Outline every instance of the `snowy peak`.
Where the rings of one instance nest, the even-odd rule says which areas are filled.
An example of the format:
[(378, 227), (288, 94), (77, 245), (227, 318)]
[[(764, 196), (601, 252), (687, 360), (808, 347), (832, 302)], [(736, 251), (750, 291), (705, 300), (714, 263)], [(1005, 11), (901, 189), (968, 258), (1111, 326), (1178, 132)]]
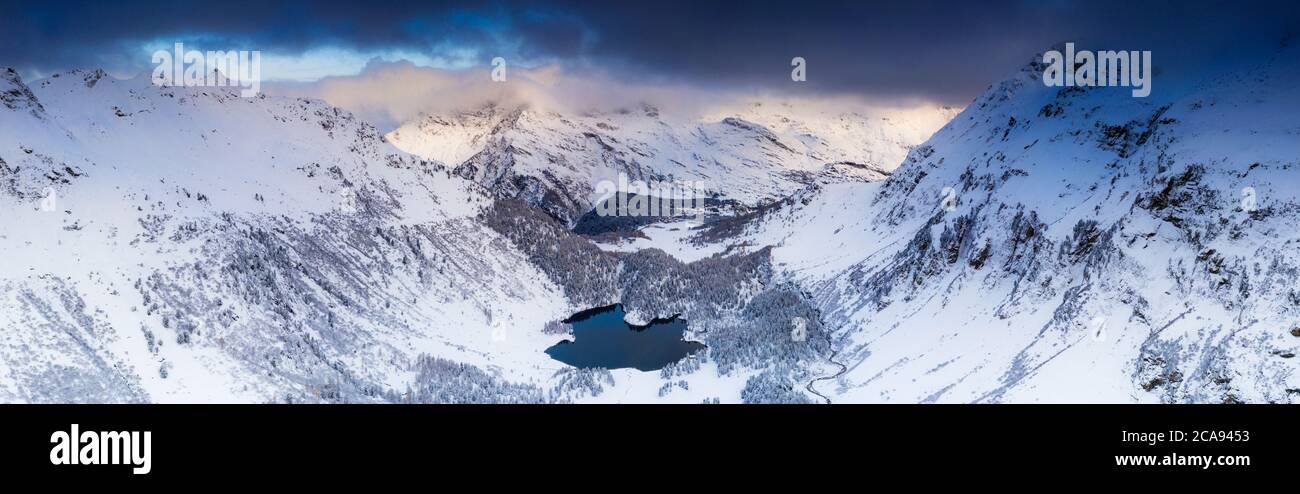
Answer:
[(749, 206), (775, 201), (815, 181), (877, 180), (901, 160), (908, 150), (944, 123), (955, 110), (940, 108), (880, 111), (869, 114), (807, 110), (790, 104), (752, 105), (739, 112), (691, 119), (671, 119), (649, 104), (626, 110), (569, 115), (518, 108), (487, 107), (476, 111), (428, 116), (405, 125), (388, 135), (390, 141), (410, 153), (446, 162), (459, 175), (479, 183), (503, 197), (522, 198), (570, 224), (592, 207), (594, 185), (603, 180), (616, 181), (620, 174), (636, 180), (693, 182), (705, 195), (734, 200)]
[[(145, 77), (120, 81), (95, 71), (77, 71), (32, 83), (30, 100), (42, 103), (47, 118), (35, 122), (23, 113), (0, 110), (0, 201), (7, 211), (0, 246), (8, 261), (0, 265), (0, 326), (25, 329), (0, 346), (0, 401), (371, 401), (409, 377), (408, 369), (423, 352), (460, 348), (490, 337), (490, 317), (523, 318), (531, 306), (562, 307), (553, 289), (509, 244), (473, 219), (491, 200), (475, 185), (453, 176), (440, 164), (403, 153), (386, 142), (371, 125), (320, 101), (269, 97), (239, 98), (236, 88), (156, 87)], [(446, 317), (463, 323), (464, 333), (432, 335), (427, 330)], [(526, 316), (544, 322), (552, 313)]]
[(842, 344), (838, 352), (848, 370), (830, 390), (846, 401), (953, 402), (1057, 401), (1152, 402), (1295, 402), (1300, 383), (1291, 371), (1300, 342), (1291, 332), (1300, 313), (1290, 278), (1300, 265), (1294, 246), (1300, 241), (1299, 128), (1293, 115), (1300, 104), (1300, 57), (1274, 56), (1246, 70), (1204, 74), (1206, 83), (1181, 93), (1155, 93), (1151, 98), (1133, 98), (1127, 88), (1056, 88), (1043, 85), (1032, 65), (994, 86), (921, 146), (917, 146), (885, 182), (830, 184), (757, 218), (736, 244), (775, 245), (774, 261), (815, 294)]
[[(294, 212), (324, 212), (338, 208), (346, 191), (373, 182), (427, 183), (432, 186), (432, 174), (446, 175), (440, 164), (406, 154), (390, 145), (371, 124), (356, 119), (352, 114), (316, 100), (266, 97), (242, 98), (237, 87), (157, 87), (144, 76), (120, 81), (97, 71), (73, 71), (40, 81), (31, 87), (51, 116), (51, 124), (12, 134), (24, 147), (53, 155), (56, 150), (66, 155), (51, 157), (93, 173), (106, 173), (133, 181), (146, 177), (168, 186), (152, 185), (156, 196), (202, 192), (215, 209), (233, 212), (272, 212), (285, 207)], [(423, 218), (452, 210), (457, 215), (473, 214), (463, 208), (432, 208), (406, 212)]]
[(480, 109), (444, 115), (432, 115), (405, 124), (388, 134), (387, 138), (408, 152), (454, 166), (460, 164), (484, 148), (491, 136), (504, 133), (518, 118), (522, 110), (505, 110), (496, 106), (486, 106)]
[(45, 110), (37, 98), (23, 82), (20, 75), (12, 68), (0, 68), (0, 104), (10, 110), (28, 112), (32, 115), (42, 119)]

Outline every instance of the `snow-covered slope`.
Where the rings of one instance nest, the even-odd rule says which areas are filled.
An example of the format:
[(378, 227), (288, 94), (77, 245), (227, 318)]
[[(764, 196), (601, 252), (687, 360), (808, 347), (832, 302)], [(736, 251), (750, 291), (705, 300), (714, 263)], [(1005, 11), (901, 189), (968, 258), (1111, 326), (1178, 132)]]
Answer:
[(414, 154), (446, 163), (458, 174), (484, 185), (501, 196), (522, 198), (571, 225), (592, 207), (594, 186), (603, 179), (616, 182), (620, 173), (634, 180), (695, 183), (703, 194), (752, 206), (784, 197), (821, 177), (857, 181), (882, 179), (917, 144), (946, 122), (957, 110), (928, 106), (909, 109), (884, 109), (852, 113), (805, 107), (787, 102), (749, 105), (741, 110), (689, 119), (664, 115), (648, 104), (632, 110), (574, 115), (519, 108), (490, 107), (449, 115), (431, 115), (406, 124), (387, 135), (396, 146)]
[(838, 402), (1297, 402), (1300, 398), (1296, 354), (1300, 349), (1300, 290), (1294, 284), (1300, 262), (1300, 52), (1291, 46), (1250, 69), (1211, 77), (1193, 91), (1137, 99), (1124, 88), (1049, 88), (1040, 81), (1042, 67), (1034, 63), (989, 90), (919, 148), (885, 182), (815, 186), (749, 224), (743, 244), (778, 246), (772, 253), (778, 269), (815, 294), (838, 351), (815, 388)]
[(244, 99), (228, 88), (154, 88), (147, 79), (116, 80), (98, 71), (74, 71), (28, 85), (6, 70), (6, 104), (0, 111), (0, 200), (6, 212), (0, 234), (0, 329), (0, 401), (267, 401), (395, 399), (415, 380), (424, 354), (503, 369), (493, 379), (531, 380), (537, 367), (561, 368), (541, 352), (555, 337), (500, 329), (520, 320), (534, 326), (568, 315), (569, 307), (553, 283), (506, 241), (474, 218), (491, 200), (475, 185), (453, 176), (439, 163), (415, 158), (392, 147), (370, 125), (317, 101), (269, 98)]
[[(1123, 88), (1065, 89), (1043, 87), (1034, 63), (993, 87), (922, 144), (941, 109), (877, 115), (804, 112), (771, 103), (688, 122), (671, 121), (652, 109), (577, 116), (504, 108), (425, 118), (384, 136), (349, 114), (312, 99), (239, 98), (234, 88), (155, 88), (146, 79), (116, 80), (98, 71), (75, 71), (29, 84), (0, 68), (0, 250), (0, 402), (83, 401), (512, 401), (1159, 402), (1294, 402), (1300, 399), (1300, 292), (1293, 284), (1300, 267), (1300, 118), (1300, 53), (1292, 46), (1245, 70), (1208, 78), (1200, 87), (1138, 99)], [(548, 358), (543, 351), (569, 334), (560, 320), (578, 310), (621, 302), (634, 323), (681, 313), (708, 350), (657, 372), (576, 370)], [(680, 222), (649, 225), (599, 246), (570, 228), (589, 205), (592, 184), (622, 172), (634, 178), (706, 182), (716, 195), (750, 206), (699, 229)]]
[[(5, 106), (0, 109), (0, 205), (8, 212), (0, 224), (0, 332), (0, 402), (379, 401), (386, 402), (753, 401), (810, 399), (791, 389), (807, 374), (797, 362), (813, 359), (826, 345), (794, 345), (786, 338), (792, 318), (813, 318), (812, 309), (796, 290), (773, 282), (767, 251), (682, 262), (656, 249), (610, 254), (540, 210), (459, 176), (441, 163), (406, 154), (348, 113), (310, 99), (237, 98), (237, 88), (157, 88), (146, 79), (116, 80), (99, 71), (71, 71), (28, 85), (12, 71), (3, 71)], [(560, 320), (580, 310), (621, 301), (637, 322), (683, 313), (692, 323), (692, 338), (706, 340), (711, 349), (660, 372), (571, 368), (546, 356), (545, 349), (570, 336)]]

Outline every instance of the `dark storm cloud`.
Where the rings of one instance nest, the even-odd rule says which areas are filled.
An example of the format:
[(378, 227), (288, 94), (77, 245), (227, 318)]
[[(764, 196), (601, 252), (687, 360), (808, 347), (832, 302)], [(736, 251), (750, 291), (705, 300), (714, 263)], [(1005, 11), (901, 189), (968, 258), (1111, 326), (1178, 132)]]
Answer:
[(808, 62), (808, 88), (836, 92), (862, 91), (889, 96), (917, 95), (962, 103), (1054, 44), (1071, 41), (1099, 49), (1151, 49), (1169, 70), (1245, 56), (1248, 50), (1275, 50), (1287, 28), (1296, 29), (1297, 2), (1157, 2), (1132, 0), (1065, 2), (1042, 1), (902, 2), (786, 2), (772, 5), (758, 4), (660, 7), (649, 5), (588, 13), (587, 20), (602, 28), (600, 42), (593, 44), (589, 55), (608, 61), (649, 68), (652, 73), (739, 84), (754, 82), (789, 86), (788, 67), (792, 56), (804, 56)]
[[(659, 80), (718, 88), (757, 89), (889, 97), (916, 97), (961, 104), (1051, 45), (1069, 40), (1100, 49), (1151, 49), (1162, 71), (1220, 62), (1278, 45), (1287, 29), (1295, 33), (1298, 7), (1292, 2), (1099, 1), (847, 2), (794, 1), (776, 2), (580, 2), (564, 0), (517, 2), (224, 2), (6, 2), (0, 25), (0, 64), (44, 71), (95, 65), (134, 71), (148, 64), (138, 56), (140, 42), (161, 39), (202, 39), (288, 53), (324, 46), (369, 50), (416, 49), (437, 57), (441, 51), (466, 50), (483, 56), (483, 64), (498, 54), (533, 63), (557, 62), (574, 70), (597, 70), (634, 81)], [(795, 85), (789, 81), (790, 59), (797, 55), (808, 60), (808, 83)]]

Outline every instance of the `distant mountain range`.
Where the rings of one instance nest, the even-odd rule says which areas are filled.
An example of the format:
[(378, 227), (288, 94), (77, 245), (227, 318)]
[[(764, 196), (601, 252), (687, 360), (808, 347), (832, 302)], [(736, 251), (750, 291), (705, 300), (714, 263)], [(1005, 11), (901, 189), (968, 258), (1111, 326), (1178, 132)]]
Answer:
[[(652, 105), (578, 116), (500, 105), (419, 118), (387, 134), (319, 100), (238, 96), (237, 88), (158, 88), (145, 78), (119, 81), (99, 71), (74, 71), (31, 82), (0, 68), (0, 204), (7, 211), (0, 234), (0, 328), (0, 401), (7, 402), (704, 402), (1296, 402), (1300, 397), (1295, 355), (1300, 348), (1299, 240), (1300, 53), (1286, 47), (1247, 70), (1208, 75), (1194, 90), (1135, 99), (1123, 88), (1044, 87), (1039, 63), (1029, 64), (961, 110), (933, 106), (829, 112), (771, 100), (723, 114), (688, 119), (660, 114)], [(622, 302), (633, 324), (680, 314), (706, 350), (657, 372), (570, 368), (543, 353), (570, 332), (563, 320), (577, 311)], [(700, 182), (718, 206), (703, 226), (680, 220), (630, 224), (596, 236), (573, 230), (594, 207), (596, 183), (623, 175), (642, 180)]]

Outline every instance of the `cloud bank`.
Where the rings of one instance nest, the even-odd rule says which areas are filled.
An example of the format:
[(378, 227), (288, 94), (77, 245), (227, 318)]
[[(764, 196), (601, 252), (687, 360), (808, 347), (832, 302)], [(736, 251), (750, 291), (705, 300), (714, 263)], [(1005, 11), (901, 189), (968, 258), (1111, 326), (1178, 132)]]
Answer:
[(855, 109), (909, 107), (928, 103), (918, 99), (879, 101), (853, 95), (795, 97), (758, 92), (730, 91), (678, 83), (636, 83), (593, 71), (571, 72), (557, 64), (533, 68), (507, 66), (504, 82), (493, 81), (489, 69), (443, 69), (418, 66), (407, 61), (391, 62), (372, 60), (359, 75), (327, 77), (319, 81), (270, 83), (264, 87), (267, 93), (284, 96), (317, 98), (354, 113), (387, 131), (425, 114), (444, 114), (480, 108), (490, 104), (506, 107), (524, 106), (536, 110), (573, 114), (614, 111), (652, 105), (667, 118), (693, 118), (737, 108), (755, 101), (776, 99), (802, 107), (809, 111), (851, 111)]
[[(148, 67), (148, 45), (180, 41), (199, 49), (244, 49), (264, 51), (269, 59), (290, 60), (303, 54), (334, 50), (367, 59), (378, 52), (416, 54), (442, 68), (486, 67), (495, 55), (531, 67), (559, 66), (572, 77), (617, 79), (622, 85), (675, 85), (722, 92), (771, 91), (793, 96), (844, 95), (891, 99), (914, 98), (963, 105), (1040, 50), (1069, 40), (1092, 49), (1152, 50), (1157, 68), (1169, 77), (1196, 71), (1201, 65), (1226, 63), (1272, 47), (1300, 26), (1300, 3), (1284, 0), (1233, 2), (1218, 0), (1018, 0), (881, 2), (805, 1), (691, 2), (588, 2), (573, 0), (394, 1), (361, 3), (341, 0), (134, 2), (10, 0), (0, 16), (0, 64), (43, 73), (71, 68), (101, 66), (115, 73), (136, 73)], [(795, 84), (788, 79), (790, 59), (797, 56), (808, 60), (808, 82)], [(348, 63), (331, 74), (355, 74), (356, 63)], [(295, 73), (326, 74), (328, 66)]]

